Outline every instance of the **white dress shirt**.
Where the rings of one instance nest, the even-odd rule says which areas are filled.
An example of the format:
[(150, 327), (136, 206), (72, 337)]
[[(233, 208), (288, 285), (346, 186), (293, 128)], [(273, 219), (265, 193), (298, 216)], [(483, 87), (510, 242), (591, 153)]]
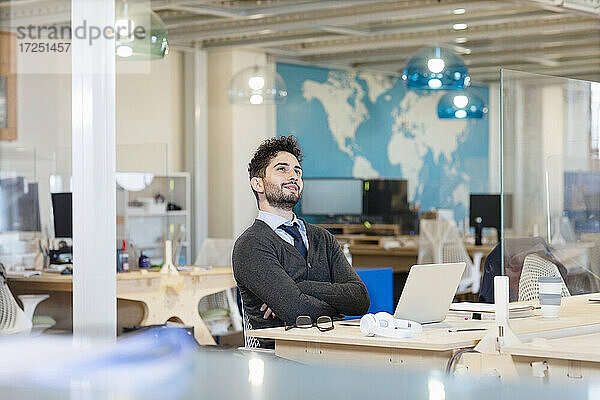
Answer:
[(296, 224), (308, 252), (309, 246), (306, 227), (303, 221), (297, 218), (294, 213), (293, 218), (291, 221), (281, 216), (264, 211), (259, 211), (257, 219), (264, 222), (279, 236), (284, 240), (294, 246), (294, 240), (292, 236), (279, 227), (282, 224), (289, 226)]

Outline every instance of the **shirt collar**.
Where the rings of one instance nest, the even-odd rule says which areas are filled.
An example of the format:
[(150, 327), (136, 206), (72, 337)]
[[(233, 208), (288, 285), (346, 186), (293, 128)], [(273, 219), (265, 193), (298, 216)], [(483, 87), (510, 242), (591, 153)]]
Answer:
[(281, 224), (291, 225), (296, 222), (299, 221), (295, 214), (293, 214), (293, 219), (290, 221), (285, 218), (275, 214), (260, 210), (259, 210), (257, 218), (258, 219), (266, 223), (273, 231), (277, 229)]

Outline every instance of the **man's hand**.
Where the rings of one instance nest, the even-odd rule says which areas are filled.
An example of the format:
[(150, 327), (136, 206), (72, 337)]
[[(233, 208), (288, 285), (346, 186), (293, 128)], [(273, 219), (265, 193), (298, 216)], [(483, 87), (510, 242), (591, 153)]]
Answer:
[(265, 311), (265, 313), (263, 317), (264, 319), (268, 319), (270, 315), (271, 316), (274, 318), (276, 318), (276, 314), (268, 307), (266, 303), (263, 303), (262, 307), (261, 305), (260, 311)]

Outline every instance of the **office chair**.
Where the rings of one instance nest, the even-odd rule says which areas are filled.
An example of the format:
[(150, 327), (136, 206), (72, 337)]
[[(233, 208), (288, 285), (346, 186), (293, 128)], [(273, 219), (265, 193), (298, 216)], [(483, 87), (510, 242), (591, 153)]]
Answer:
[(424, 219), (420, 220), (419, 237), (418, 264), (437, 263), (466, 262), (466, 267), (456, 294), (475, 293), (479, 292), (481, 276), (480, 267), (483, 252), (476, 252), (472, 261), (466, 250), (465, 246), (454, 222), (439, 217), (436, 219)]
[(538, 299), (539, 297), (539, 286), (538, 277), (560, 277), (562, 289), (561, 297), (567, 297), (571, 295), (561, 275), (557, 266), (553, 263), (537, 254), (530, 254), (525, 257), (522, 271), (519, 282), (519, 290), (518, 301), (524, 301)]
[(246, 331), (252, 329), (251, 323), (250, 323), (249, 319), (243, 310), (244, 310), (243, 301), (242, 302), (243, 328), (244, 343), (244, 347), (238, 350), (248, 350), (259, 349), (260, 345), (259, 340), (255, 337), (250, 337), (246, 335)]
[[(204, 297), (199, 303), (199, 311), (204, 320), (206, 319), (208, 327), (214, 335), (226, 334), (229, 323), (233, 326), (234, 330), (239, 332), (243, 330), (242, 321), (237, 305), (235, 288), (225, 290), (225, 291)], [(196, 259), (195, 265), (227, 266), (231, 266), (233, 243), (233, 239), (207, 238), (203, 243), (199, 253)]]
[(479, 295), (478, 301), (486, 303), (494, 303), (494, 276), (504, 275), (509, 278), (509, 301), (517, 301), (519, 297), (519, 283), (525, 258), (531, 254), (537, 254), (550, 261), (558, 267), (558, 271), (564, 279), (567, 275), (567, 270), (556, 258), (552, 252), (552, 250), (544, 238), (538, 237), (517, 237), (504, 239), (504, 271), (502, 271), (502, 262), (501, 258), (502, 246), (499, 242), (485, 259), (482, 286)]
[(55, 323), (53, 319), (49, 317), (42, 317), (37, 323), (34, 318), (34, 311), (38, 304), (49, 297), (49, 295), (22, 295), (18, 296), (25, 310), (21, 310), (11, 292), (6, 281), (6, 270), (0, 262), (0, 335), (21, 334), (28, 334), (34, 332), (39, 334), (44, 330), (50, 327)]
[(597, 292), (599, 288), (600, 278), (600, 233), (581, 233), (581, 242), (594, 243), (594, 246), (589, 249), (589, 258), (590, 270), (593, 277), (592, 281), (591, 290), (593, 292)]

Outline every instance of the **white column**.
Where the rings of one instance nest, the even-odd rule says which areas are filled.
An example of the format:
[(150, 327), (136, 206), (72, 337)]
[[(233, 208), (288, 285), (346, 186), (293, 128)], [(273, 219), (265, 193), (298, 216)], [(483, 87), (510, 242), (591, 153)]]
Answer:
[(498, 83), (494, 83), (489, 85), (488, 119), (489, 123), (489, 165), (489, 174), (488, 192), (493, 193), (499, 193), (501, 185), (500, 183), (501, 167), (501, 151), (500, 128), (500, 89)]
[(193, 207), (192, 240), (193, 251), (192, 258), (189, 262), (193, 263), (198, 254), (203, 241), (208, 237), (208, 200), (209, 184), (208, 141), (208, 92), (207, 57), (206, 51), (196, 47), (194, 50), (185, 54), (185, 118), (186, 122), (185, 141), (186, 168), (191, 174), (193, 193), (192, 199)]
[[(75, 341), (85, 346), (93, 339), (109, 342), (114, 341), (116, 336), (116, 259), (115, 160), (115, 64), (114, 39), (97, 38), (89, 44), (89, 33), (86, 39), (79, 39), (74, 36), (72, 42), (72, 164), (73, 186), (73, 250), (74, 264), (73, 287), (73, 328)], [(72, 30), (79, 26), (98, 27), (114, 26), (114, 2), (71, 0)]]

